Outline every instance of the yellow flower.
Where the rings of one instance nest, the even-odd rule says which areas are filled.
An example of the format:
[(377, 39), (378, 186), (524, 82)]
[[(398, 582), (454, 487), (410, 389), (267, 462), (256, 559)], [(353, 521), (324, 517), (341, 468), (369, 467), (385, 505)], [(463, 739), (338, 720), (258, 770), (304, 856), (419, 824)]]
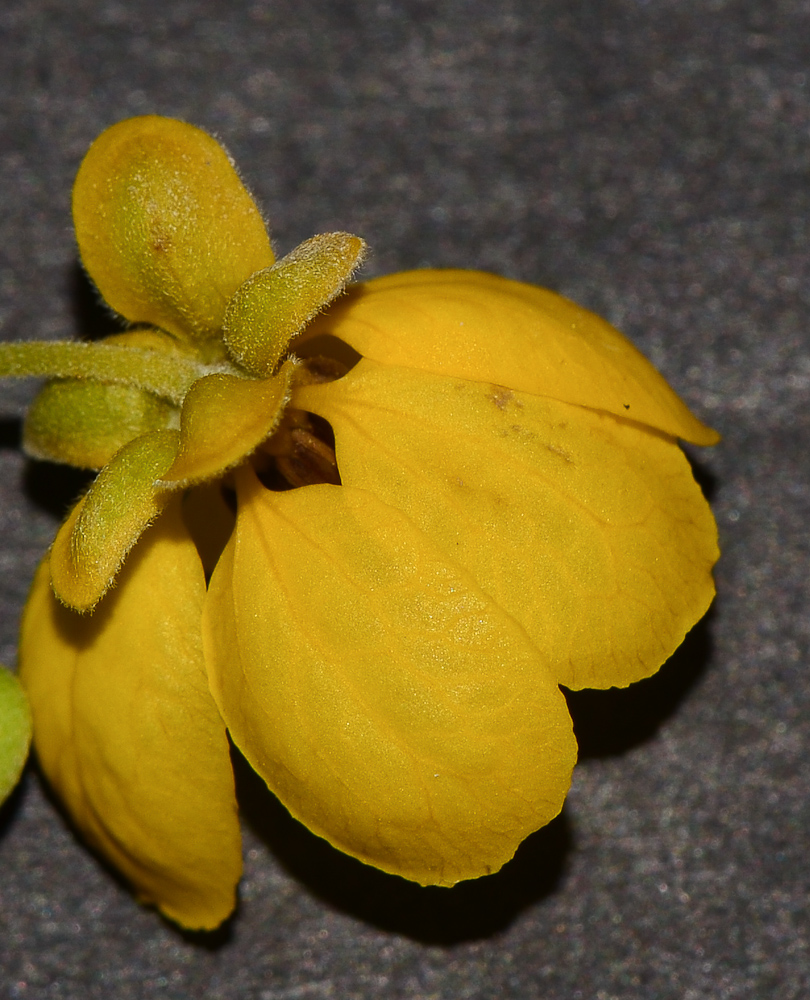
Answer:
[(143, 898), (186, 927), (212, 928), (230, 913), (242, 863), (227, 734), (293, 815), (344, 852), (422, 884), (449, 885), (498, 870), (525, 837), (560, 812), (577, 751), (560, 683), (572, 688), (623, 686), (654, 673), (712, 601), (715, 525), (676, 438), (712, 445), (717, 436), (695, 418), (644, 358), (608, 323), (550, 292), (474, 271), (414, 271), (353, 286), (330, 307), (364, 254), (362, 241), (347, 234), (319, 235), (275, 263), (262, 219), (221, 148), (205, 133), (176, 121), (148, 116), (114, 125), (91, 146), (74, 188), (74, 217), (82, 261), (109, 305), (137, 327), (98, 344), (7, 345), (0, 355), (0, 375), (51, 375), (28, 416), (24, 441), (32, 454), (102, 470), (65, 523), (35, 580), (21, 629), (21, 676), (33, 706), (36, 747), (43, 769), (87, 839), (121, 869)]

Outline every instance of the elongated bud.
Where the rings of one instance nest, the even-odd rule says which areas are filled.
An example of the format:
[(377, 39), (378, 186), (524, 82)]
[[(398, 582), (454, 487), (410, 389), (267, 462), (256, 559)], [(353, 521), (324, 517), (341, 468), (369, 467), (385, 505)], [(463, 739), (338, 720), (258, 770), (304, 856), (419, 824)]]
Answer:
[(136, 439), (123, 448), (102, 471), (84, 496), (74, 508), (58, 533), (50, 553), (51, 580), (55, 594), (65, 604), (80, 612), (90, 611), (112, 584), (129, 551), (149, 524), (160, 514), (170, 497), (168, 489), (157, 486), (156, 482), (172, 463), (176, 454), (180, 436), (178, 431), (153, 431)]
[(352, 274), (365, 257), (366, 245), (362, 239), (347, 233), (338, 232), (317, 235), (301, 244), (276, 264), (255, 274), (241, 285), (229, 303), (225, 317), (223, 336), (231, 356), (247, 371), (258, 376), (265, 377), (273, 373), (284, 354), (290, 341), (316, 315), (344, 289)]

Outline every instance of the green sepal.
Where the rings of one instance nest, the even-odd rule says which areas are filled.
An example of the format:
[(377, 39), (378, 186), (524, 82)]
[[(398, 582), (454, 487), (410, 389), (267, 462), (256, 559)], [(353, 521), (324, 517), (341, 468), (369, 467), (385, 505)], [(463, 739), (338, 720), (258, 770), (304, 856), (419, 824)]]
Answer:
[(55, 539), (50, 556), (52, 583), (55, 594), (65, 604), (80, 612), (90, 611), (111, 585), (127, 554), (149, 524), (159, 515), (170, 498), (171, 491), (156, 484), (173, 462), (179, 442), (179, 431), (155, 431), (138, 438), (124, 447), (101, 472), (86, 494), (74, 508)]
[(5, 668), (0, 665), (0, 803), (6, 799), (17, 783), (28, 755), (32, 732), (32, 722), (30, 709), (26, 695), (16, 677)]
[(365, 256), (366, 244), (360, 238), (347, 233), (338, 232), (317, 235), (304, 242), (275, 264), (254, 274), (239, 287), (228, 304), (223, 327), (223, 338), (232, 357), (251, 374), (262, 377), (273, 374), (284, 354), (290, 341), (316, 315), (344, 289), (346, 284)]
[(163, 483), (175, 487), (184, 486), (220, 476), (246, 459), (278, 426), (290, 397), (293, 377), (298, 362), (291, 359), (284, 364), (276, 376), (266, 379), (251, 379), (215, 374), (197, 381), (186, 396), (181, 413), (179, 445), (175, 462), (162, 478)]
[(177, 409), (167, 401), (136, 387), (72, 379), (60, 379), (46, 383), (35, 398), (25, 419), (23, 438), (23, 448), (33, 458), (64, 463), (85, 469), (101, 469), (125, 445), (148, 431), (167, 429), (176, 424), (179, 418)]

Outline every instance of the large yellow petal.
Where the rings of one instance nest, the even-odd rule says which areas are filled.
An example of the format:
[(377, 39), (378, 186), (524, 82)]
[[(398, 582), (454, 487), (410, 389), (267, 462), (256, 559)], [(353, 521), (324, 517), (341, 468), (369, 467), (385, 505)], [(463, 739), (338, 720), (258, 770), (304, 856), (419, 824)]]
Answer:
[(339, 474), (344, 484), (373, 491), (381, 500), (402, 510), (454, 563), (464, 567), (490, 597), (524, 626), (559, 682), (574, 688), (624, 686), (656, 671), (709, 606), (714, 592), (710, 570), (717, 557), (715, 521), (675, 440), (612, 416), (522, 392), (363, 361), (341, 380), (298, 390), (293, 403), (329, 419), (335, 432)]
[(402, 514), (366, 491), (321, 484), (279, 494), (264, 489), (248, 467), (237, 478), (239, 511), (236, 530), (213, 575), (204, 616), (204, 645), (212, 690), (234, 741), (294, 816), (338, 848), (384, 870), (426, 884), (448, 885), (495, 871), (509, 859), (522, 839), (560, 812), (577, 753), (565, 704), (539, 653), (520, 628)]
[(495, 384), (605, 411), (649, 425), (671, 435), (703, 445), (715, 444), (719, 435), (696, 419), (646, 358), (616, 329), (599, 317), (551, 291), (482, 272), (453, 270), (420, 270), (391, 275), (354, 286), (324, 314), (312, 321), (303, 339), (329, 333), (349, 343), (361, 355), (385, 363)]
[(73, 192), (74, 223), (83, 263), (109, 305), (129, 320), (153, 324), (181, 337), (204, 341), (218, 338), (227, 302), (241, 283), (257, 270), (273, 265), (274, 258), (262, 217), (222, 147), (210, 135), (186, 123), (156, 116), (142, 116), (112, 125), (92, 144), (79, 170)]
[(51, 592), (47, 559), (40, 567), (24, 614), (20, 651), (21, 678), (32, 702), (36, 750), (44, 771), (82, 833), (131, 881), (143, 901), (156, 904), (168, 917), (190, 928), (213, 928), (231, 913), (241, 869), (240, 838), (226, 730), (207, 688), (199, 628), (206, 585), (196, 550), (181, 524), (178, 499), (134, 550), (117, 587), (91, 616), (81, 616), (59, 605)]

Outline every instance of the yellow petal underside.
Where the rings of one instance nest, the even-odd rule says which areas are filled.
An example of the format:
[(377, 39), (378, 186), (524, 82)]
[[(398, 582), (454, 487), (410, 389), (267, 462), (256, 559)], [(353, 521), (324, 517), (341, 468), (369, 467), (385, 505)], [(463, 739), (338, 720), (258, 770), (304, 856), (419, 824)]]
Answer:
[(463, 567), (493, 601), (523, 625), (557, 680), (571, 688), (623, 686), (654, 673), (710, 605), (714, 590), (710, 569), (718, 556), (715, 523), (682, 452), (672, 439), (609, 415), (501, 387), (388, 367), (364, 360), (340, 381), (299, 389), (293, 402), (326, 418), (334, 428), (339, 472), (344, 485), (365, 489), (404, 512), (456, 566)]
[(76, 234), (83, 263), (108, 304), (128, 320), (153, 324), (180, 337), (203, 341), (218, 338), (228, 300), (242, 282), (257, 270), (273, 265), (274, 258), (262, 217), (221, 146), (210, 135), (186, 123), (157, 116), (144, 116), (123, 121), (106, 130), (90, 148), (78, 172), (73, 193), (73, 211)]
[(235, 743), (295, 817), (340, 849), (382, 869), (425, 884), (448, 885), (495, 871), (511, 857), (521, 840), (558, 814), (568, 789), (576, 751), (567, 710), (559, 690), (524, 632), (402, 514), (365, 491), (319, 484), (280, 494), (264, 490), (249, 468), (238, 473), (238, 526), (212, 578), (204, 618), (204, 644), (212, 691)]
[(294, 364), (287, 361), (276, 376), (259, 380), (220, 374), (212, 374), (196, 381), (186, 396), (181, 413), (180, 443), (177, 456), (172, 466), (162, 477), (163, 482), (176, 484), (197, 482), (218, 476), (242, 460), (270, 435), (280, 420), (289, 397), (289, 390)]
[(482, 272), (426, 269), (387, 276), (357, 285), (307, 328), (304, 339), (330, 333), (350, 344), (360, 355), (385, 363), (478, 381), (484, 381), (613, 413), (701, 445), (715, 444), (719, 435), (696, 419), (646, 358), (608, 322), (551, 291)]
[(176, 500), (131, 556), (118, 588), (87, 618), (60, 606), (51, 592), (47, 560), (40, 566), (24, 616), (20, 650), (21, 678), (33, 705), (36, 749), (45, 774), (66, 805), (79, 829), (132, 883), (143, 901), (156, 904), (168, 917), (190, 928), (215, 928), (232, 910), (241, 869), (240, 837), (229, 752), (224, 726), (209, 693), (202, 658), (200, 624), (206, 585), (196, 551), (181, 524)]

